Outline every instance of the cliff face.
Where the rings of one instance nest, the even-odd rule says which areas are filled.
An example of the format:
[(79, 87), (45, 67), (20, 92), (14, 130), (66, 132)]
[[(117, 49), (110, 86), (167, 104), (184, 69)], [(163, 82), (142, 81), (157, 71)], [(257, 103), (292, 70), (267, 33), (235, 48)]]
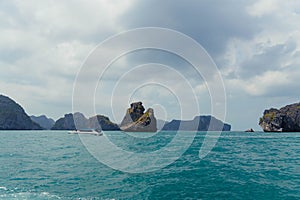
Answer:
[(57, 120), (52, 128), (52, 130), (67, 130), (88, 129), (98, 129), (106, 131), (120, 130), (117, 124), (111, 122), (108, 117), (102, 115), (98, 115), (90, 118), (88, 119), (81, 113), (76, 112), (78, 113), (70, 114), (66, 114), (64, 117)]
[(27, 115), (22, 107), (14, 101), (8, 97), (1, 95), (0, 96), (0, 130), (41, 130), (42, 128), (36, 123), (32, 121), (28, 115)]
[(94, 129), (101, 129), (105, 131), (115, 131), (120, 130), (119, 126), (116, 124), (110, 121), (111, 120), (107, 117), (102, 115), (99, 115), (89, 118), (88, 123), (89, 121), (89, 127), (92, 127)]
[(122, 130), (128, 132), (156, 132), (157, 130), (156, 119), (154, 115), (154, 110), (150, 107), (144, 114), (145, 109), (142, 104), (142, 102), (135, 102), (130, 105), (130, 108), (128, 108), (126, 114), (121, 123), (120, 128)]
[(197, 116), (192, 120), (173, 120), (170, 122), (165, 124), (162, 130), (173, 131), (181, 130), (182, 131), (230, 131), (231, 129), (231, 125), (222, 122), (214, 117), (210, 116)]
[(37, 116), (32, 116), (34, 115), (30, 116), (31, 120), (40, 125), (43, 129), (50, 130), (53, 126), (55, 123), (55, 121), (53, 119), (49, 118), (48, 119), (45, 115)]
[(57, 120), (54, 125), (51, 129), (52, 130), (75, 130), (75, 126), (73, 118), (73, 116), (70, 112), (70, 114), (65, 114), (64, 117)]
[(268, 110), (264, 110), (263, 117), (260, 118), (259, 123), (259, 124), (265, 132), (300, 132), (300, 103), (296, 103), (294, 104), (288, 105), (279, 109), (272, 108)]

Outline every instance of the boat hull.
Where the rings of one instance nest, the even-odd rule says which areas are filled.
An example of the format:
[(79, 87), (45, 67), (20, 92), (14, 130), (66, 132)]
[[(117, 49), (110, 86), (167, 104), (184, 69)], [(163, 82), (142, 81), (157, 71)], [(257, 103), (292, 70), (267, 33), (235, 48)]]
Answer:
[(92, 131), (86, 131), (75, 130), (67, 132), (70, 134), (86, 134), (98, 136), (102, 136), (104, 134), (102, 132)]

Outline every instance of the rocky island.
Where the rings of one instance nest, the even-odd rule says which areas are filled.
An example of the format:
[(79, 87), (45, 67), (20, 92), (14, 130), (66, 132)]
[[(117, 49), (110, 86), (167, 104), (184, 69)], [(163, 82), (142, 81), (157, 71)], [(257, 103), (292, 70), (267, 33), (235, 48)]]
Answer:
[(43, 115), (37, 116), (32, 115), (30, 116), (31, 120), (40, 125), (43, 129), (48, 130), (50, 130), (53, 126), (55, 122), (53, 119), (46, 117), (48, 116)]
[(288, 105), (281, 108), (280, 109), (272, 108), (264, 111), (263, 115), (259, 120), (259, 124), (265, 132), (300, 132), (300, 103), (296, 103), (294, 104)]
[(31, 120), (31, 118), (27, 115), (22, 107), (13, 100), (3, 95), (0, 95), (0, 130), (40, 130), (43, 128)]
[[(158, 125), (160, 130), (173, 131), (181, 130), (186, 131), (216, 131), (214, 130), (230, 131), (231, 126), (211, 116), (197, 116), (192, 120), (173, 120), (170, 122), (166, 122), (161, 120), (157, 120), (154, 115), (154, 111), (151, 107), (145, 111), (145, 109), (142, 102), (137, 102), (131, 103), (119, 127), (116, 123), (111, 122), (109, 118), (103, 115), (98, 115), (87, 118), (80, 112), (66, 114), (55, 122), (50, 118), (43, 115), (37, 117), (33, 116), (29, 117), (25, 112), (23, 108), (13, 100), (6, 96), (0, 95), (0, 130), (39, 130), (43, 129), (60, 130), (96, 129), (107, 131), (116, 131), (121, 130), (127, 132), (156, 132)], [(266, 131), (270, 130), (271, 131), (278, 130), (273, 127), (280, 127), (277, 122), (278, 121), (277, 116), (280, 110), (272, 109), (265, 112), (265, 116), (261, 119), (263, 127), (266, 127)], [(298, 110), (300, 105), (295, 105)], [(283, 129), (291, 131), (290, 127), (289, 129)], [(288, 123), (283, 120), (284, 124)], [(273, 122), (269, 122), (272, 118)], [(295, 110), (294, 106), (292, 110)], [(283, 118), (286, 120), (289, 118)], [(297, 127), (299, 128), (299, 123)]]
[(150, 107), (145, 113), (145, 108), (143, 107), (142, 102), (135, 102), (130, 104), (130, 108), (128, 108), (120, 126), (120, 129), (126, 132), (156, 132), (157, 130), (157, 124), (156, 119), (154, 115), (154, 110)]
[(52, 128), (52, 130), (68, 130), (89, 129), (94, 129), (106, 131), (115, 131), (120, 130), (117, 124), (111, 122), (109, 118), (105, 116), (101, 115), (98, 115), (91, 117), (88, 120), (81, 112), (77, 112), (73, 114), (72, 113), (66, 114), (61, 118), (57, 120)]
[(192, 120), (172, 120), (171, 122), (167, 123), (163, 126), (162, 130), (171, 131), (179, 131), (177, 130), (186, 131), (230, 131), (231, 129), (231, 125), (225, 123), (220, 120), (219, 120), (212, 116), (197, 116)]

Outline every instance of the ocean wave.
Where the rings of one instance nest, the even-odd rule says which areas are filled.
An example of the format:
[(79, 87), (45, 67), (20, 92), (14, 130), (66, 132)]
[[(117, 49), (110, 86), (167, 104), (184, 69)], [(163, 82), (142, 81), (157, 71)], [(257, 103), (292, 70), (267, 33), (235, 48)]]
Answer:
[(7, 188), (3, 186), (0, 186), (0, 190), (4, 190), (7, 191)]
[[(10, 200), (26, 199), (35, 200), (45, 200), (43, 199), (52, 200), (60, 199), (62, 198), (56, 195), (51, 194), (47, 192), (36, 193), (26, 192), (21, 192), (19, 193), (14, 193), (4, 194), (0, 194), (0, 199), (3, 200), (9, 199)], [(5, 188), (6, 191), (8, 189), (4, 187), (0, 187), (1, 188)]]

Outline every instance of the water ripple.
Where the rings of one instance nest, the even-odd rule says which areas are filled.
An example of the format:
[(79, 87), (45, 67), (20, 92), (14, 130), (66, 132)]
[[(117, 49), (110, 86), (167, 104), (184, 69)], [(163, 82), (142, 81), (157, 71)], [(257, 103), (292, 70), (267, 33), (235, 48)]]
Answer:
[[(142, 174), (130, 174), (110, 169), (93, 158), (84, 147), (77, 135), (70, 135), (65, 131), (24, 132), (20, 131), (10, 132), (0, 131), (1, 138), (0, 143), (0, 199), (274, 199), (300, 199), (300, 133), (284, 133), (280, 134), (262, 133), (224, 132), (211, 152), (202, 160), (197, 156), (206, 133), (199, 132), (190, 148), (186, 151), (182, 157), (172, 164), (155, 172)], [(165, 132), (152, 137), (138, 138), (124, 135), (120, 132), (109, 132), (107, 137), (117, 145), (131, 151), (138, 152), (144, 152), (156, 150), (167, 145), (172, 139), (175, 133)]]

